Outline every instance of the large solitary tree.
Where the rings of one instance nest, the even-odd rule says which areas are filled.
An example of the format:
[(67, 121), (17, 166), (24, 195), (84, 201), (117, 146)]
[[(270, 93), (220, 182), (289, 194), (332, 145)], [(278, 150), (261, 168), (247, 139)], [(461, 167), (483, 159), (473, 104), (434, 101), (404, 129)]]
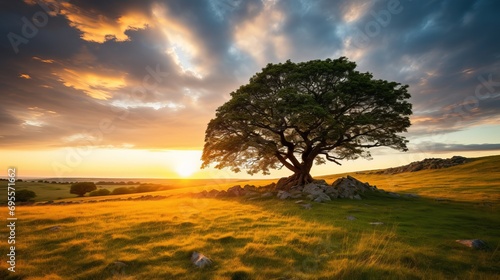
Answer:
[(269, 174), (270, 170), (285, 167), (292, 171), (293, 175), (284, 180), (280, 180), (278, 187), (286, 189), (296, 185), (302, 185), (313, 181), (310, 172), (314, 163), (321, 164), (329, 161), (339, 164), (343, 160), (352, 160), (360, 157), (371, 158), (369, 148), (384, 146), (407, 152), (407, 140), (397, 133), (405, 132), (410, 125), (411, 105), (407, 100), (410, 96), (407, 85), (376, 79), (369, 73), (361, 73), (355, 70), (356, 64), (343, 57), (337, 59), (316, 60), (299, 63), (288, 62), (277, 64), (268, 64), (261, 72), (254, 75), (246, 85), (231, 93), (231, 99), (217, 109), (216, 117), (210, 121), (206, 130), (205, 143), (202, 158), (204, 168), (213, 163), (220, 169), (227, 167), (237, 173), (243, 168), (250, 174), (258, 173)]

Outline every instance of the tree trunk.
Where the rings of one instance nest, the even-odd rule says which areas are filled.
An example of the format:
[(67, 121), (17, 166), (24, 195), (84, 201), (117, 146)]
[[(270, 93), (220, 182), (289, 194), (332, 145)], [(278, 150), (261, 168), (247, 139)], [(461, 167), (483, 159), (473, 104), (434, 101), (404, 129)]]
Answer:
[(303, 163), (299, 172), (294, 173), (292, 176), (281, 178), (278, 182), (276, 186), (277, 191), (278, 190), (284, 190), (288, 191), (289, 190), (294, 186), (303, 186), (307, 184), (312, 182), (313, 180), (312, 176), (310, 175), (310, 171), (312, 167), (312, 162), (310, 163)]

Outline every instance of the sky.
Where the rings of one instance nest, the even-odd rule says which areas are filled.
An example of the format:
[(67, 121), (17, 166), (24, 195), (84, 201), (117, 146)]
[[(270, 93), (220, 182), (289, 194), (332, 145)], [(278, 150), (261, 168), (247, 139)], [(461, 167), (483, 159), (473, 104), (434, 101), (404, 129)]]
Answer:
[[(410, 141), (408, 153), (381, 148), (372, 151), (373, 159), (344, 162), (342, 166), (331, 164), (313, 167), (313, 175), (319, 175), (396, 166), (429, 157), (476, 156), (500, 154), (500, 23), (500, 2), (492, 0), (448, 0), (436, 1), (386, 0), (375, 1), (289, 0), (167, 0), (125, 1), (111, 0), (45, 1), (0, 1), (0, 154), (2, 169), (16, 167), (19, 177), (84, 177), (173, 178), (190, 176), (200, 178), (248, 178), (247, 174), (199, 168), (206, 126), (217, 108), (229, 100), (229, 94), (268, 64), (289, 60), (296, 62), (345, 56), (356, 63), (359, 71), (372, 73), (374, 77), (409, 85), (413, 107), (412, 125), (405, 135)], [(285, 169), (271, 173), (270, 178), (291, 175)]]

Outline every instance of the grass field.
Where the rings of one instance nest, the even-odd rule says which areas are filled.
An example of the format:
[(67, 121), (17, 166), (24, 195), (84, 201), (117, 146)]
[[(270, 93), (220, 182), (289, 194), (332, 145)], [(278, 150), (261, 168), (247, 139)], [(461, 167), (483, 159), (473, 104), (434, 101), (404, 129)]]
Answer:
[[(500, 175), (498, 171), (500, 156), (475, 159), (467, 164), (446, 169), (389, 175), (375, 175), (368, 172), (349, 174), (384, 189), (404, 193), (419, 193), (421, 198), (390, 198), (378, 193), (366, 194), (363, 200), (336, 200), (329, 203), (314, 203), (311, 210), (302, 209), (293, 200), (283, 201), (274, 198), (250, 201), (240, 198), (210, 199), (195, 199), (182, 194), (197, 189), (190, 185), (174, 190), (151, 193), (170, 196), (166, 199), (151, 201), (120, 201), (51, 206), (23, 206), (17, 208), (16, 246), (17, 262), (15, 275), (6, 271), (7, 265), (3, 258), (0, 267), (0, 279), (260, 279), (497, 279), (500, 274)], [(198, 270), (189, 260), (192, 251), (199, 251), (213, 259), (214, 266)], [(488, 251), (473, 250), (455, 242), (456, 239), (474, 239), (484, 239), (492, 249)], [(7, 231), (3, 226), (0, 234), (2, 241), (0, 249), (4, 258), (7, 252)], [(205, 184), (202, 189), (218, 188), (222, 189), (237, 183), (226, 182), (213, 185)], [(116, 260), (127, 265), (118, 271), (114, 264)], [(333, 175), (324, 177), (329, 183), (340, 176)], [(268, 184), (268, 180), (242, 183)], [(372, 221), (384, 224), (371, 226)], [(347, 216), (354, 216), (356, 220), (348, 220)], [(1, 214), (5, 222), (6, 210)]]

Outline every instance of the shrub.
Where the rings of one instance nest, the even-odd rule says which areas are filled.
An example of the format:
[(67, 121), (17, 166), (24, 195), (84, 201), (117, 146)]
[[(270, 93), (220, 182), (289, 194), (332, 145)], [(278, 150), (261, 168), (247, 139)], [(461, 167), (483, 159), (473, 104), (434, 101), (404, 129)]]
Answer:
[(138, 186), (135, 188), (135, 192), (138, 193), (151, 192), (156, 191), (161, 187), (157, 185), (145, 184), (141, 184), (143, 185)]
[(120, 187), (116, 188), (111, 192), (112, 195), (129, 194), (134, 193), (134, 188)]
[(32, 200), (36, 197), (36, 193), (30, 190), (22, 189), (23, 190), (18, 190), (15, 195), (15, 197), (16, 201), (23, 202), (27, 202)]
[(93, 191), (97, 189), (96, 185), (92, 182), (79, 182), (71, 185), (70, 192), (72, 194), (76, 194), (81, 197), (82, 197), (86, 194), (85, 193)]
[(111, 192), (107, 189), (97, 189), (99, 190), (95, 190), (89, 193), (89, 196), (105, 196), (110, 194)]

